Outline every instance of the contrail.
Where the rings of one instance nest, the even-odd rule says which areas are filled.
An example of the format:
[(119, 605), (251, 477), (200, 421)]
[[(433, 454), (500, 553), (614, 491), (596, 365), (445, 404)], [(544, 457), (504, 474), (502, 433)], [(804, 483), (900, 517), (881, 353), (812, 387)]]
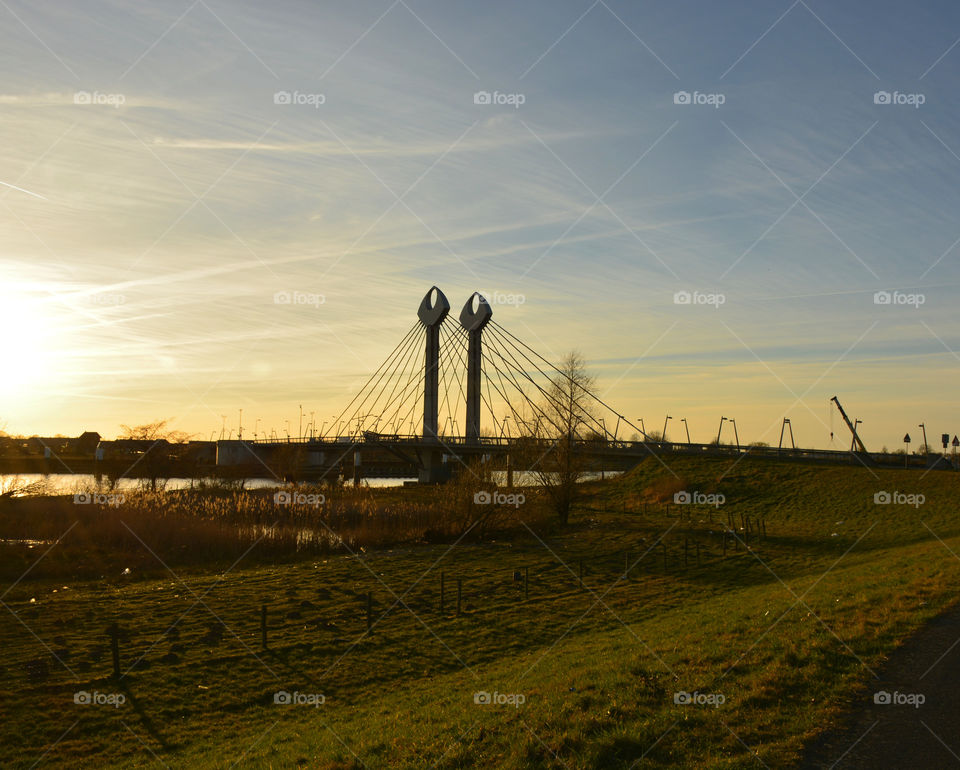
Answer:
[(0, 185), (13, 189), (44, 200), (48, 200), (46, 197), (41, 195), (17, 186), (1, 181), (0, 180)]

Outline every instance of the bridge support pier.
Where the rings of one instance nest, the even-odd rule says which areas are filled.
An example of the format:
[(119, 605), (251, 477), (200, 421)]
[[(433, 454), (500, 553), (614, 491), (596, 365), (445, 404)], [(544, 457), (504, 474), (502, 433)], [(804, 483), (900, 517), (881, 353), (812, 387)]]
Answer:
[(468, 347), (465, 436), (468, 443), (479, 443), (480, 431), (480, 418), (482, 375), (482, 332), (492, 316), (492, 310), (484, 297), (476, 292), (468, 299), (461, 312), (459, 318), (461, 325), (468, 333)]
[(430, 448), (421, 454), (422, 463), (418, 476), (419, 483), (436, 483), (447, 479), (447, 466), (443, 463), (439, 443), (438, 426), (439, 420), (440, 341), (440, 326), (449, 313), (450, 305), (443, 293), (435, 285), (425, 295), (418, 310), (418, 317), (426, 329), (424, 395), (423, 438), (437, 442), (437, 449)]

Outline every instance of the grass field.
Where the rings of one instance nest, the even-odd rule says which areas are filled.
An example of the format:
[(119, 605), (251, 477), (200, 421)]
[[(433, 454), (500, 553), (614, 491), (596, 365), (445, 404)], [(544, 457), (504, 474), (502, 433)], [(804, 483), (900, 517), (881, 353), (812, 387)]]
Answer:
[[(807, 742), (871, 692), (873, 673), (899, 641), (956, 600), (960, 546), (957, 475), (754, 461), (671, 459), (678, 480), (652, 458), (624, 477), (592, 484), (566, 529), (493, 541), (412, 545), (302, 558), (282, 565), (256, 564), (247, 556), (228, 569), (157, 571), (146, 577), (82, 582), (25, 577), (3, 594), (0, 761), (3, 767), (59, 766), (282, 767), (565, 767), (569, 768), (790, 766)], [(721, 505), (669, 504), (678, 490), (724, 495)], [(113, 680), (108, 625), (119, 623), (122, 680)], [(875, 504), (876, 493), (923, 494), (923, 502)], [(261, 649), (261, 606), (267, 605), (268, 648)], [(276, 692), (297, 693), (298, 704), (275, 703)], [(75, 704), (76, 692), (87, 692), (105, 703)], [(476, 693), (497, 693), (498, 704), (476, 703)], [(731, 520), (735, 528), (724, 553), (722, 531)], [(694, 704), (676, 703), (681, 692), (694, 693)], [(444, 609), (439, 611), (441, 571), (445, 582)], [(457, 613), (457, 580), (462, 581), (462, 601)]]

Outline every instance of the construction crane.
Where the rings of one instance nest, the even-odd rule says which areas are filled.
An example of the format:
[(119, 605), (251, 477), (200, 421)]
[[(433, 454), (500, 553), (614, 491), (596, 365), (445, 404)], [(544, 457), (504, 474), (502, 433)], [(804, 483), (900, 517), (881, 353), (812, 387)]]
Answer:
[(839, 411), (842, 418), (851, 432), (853, 439), (851, 447), (852, 452), (854, 445), (861, 452), (867, 454), (867, 449), (858, 435), (854, 424), (852, 424), (836, 396), (834, 396), (830, 400), (835, 403)]

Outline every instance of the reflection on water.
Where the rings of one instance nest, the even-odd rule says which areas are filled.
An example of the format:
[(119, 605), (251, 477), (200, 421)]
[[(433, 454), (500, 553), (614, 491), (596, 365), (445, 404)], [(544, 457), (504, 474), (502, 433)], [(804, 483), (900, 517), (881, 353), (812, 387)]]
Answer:
[[(71, 494), (97, 488), (96, 478), (91, 474), (0, 474), (0, 493), (13, 488), (21, 489), (34, 485), (33, 493), (56, 494)], [(202, 479), (172, 478), (166, 481), (165, 490), (189, 489), (203, 483), (212, 484), (218, 481), (213, 479)], [(288, 486), (285, 482), (267, 478), (247, 478), (243, 487), (248, 490)], [(390, 478), (363, 478), (363, 484), (375, 488), (400, 486), (416, 479)], [(539, 486), (539, 480), (534, 472), (514, 471), (514, 486)], [(144, 480), (123, 478), (117, 481), (115, 491), (134, 490), (142, 487)], [(615, 471), (602, 474), (598, 472), (584, 474), (583, 480), (594, 480), (619, 476), (621, 472)], [(494, 482), (502, 486), (506, 484), (506, 472), (496, 471), (491, 474)], [(108, 488), (103, 483), (102, 488)]]
[[(0, 474), (0, 492), (14, 487), (20, 489), (33, 485), (46, 494), (70, 494), (97, 488), (96, 478), (91, 474)], [(172, 478), (166, 481), (165, 490), (189, 489), (203, 483), (212, 484), (218, 481), (213, 479), (196, 479)], [(244, 488), (248, 490), (288, 486), (285, 482), (267, 478), (250, 478), (245, 480)], [(362, 480), (371, 487), (384, 487), (399, 486), (409, 479), (379, 479), (372, 478)], [(114, 488), (118, 491), (141, 489), (144, 480), (123, 478), (119, 480)], [(103, 489), (107, 486), (104, 482)]]

